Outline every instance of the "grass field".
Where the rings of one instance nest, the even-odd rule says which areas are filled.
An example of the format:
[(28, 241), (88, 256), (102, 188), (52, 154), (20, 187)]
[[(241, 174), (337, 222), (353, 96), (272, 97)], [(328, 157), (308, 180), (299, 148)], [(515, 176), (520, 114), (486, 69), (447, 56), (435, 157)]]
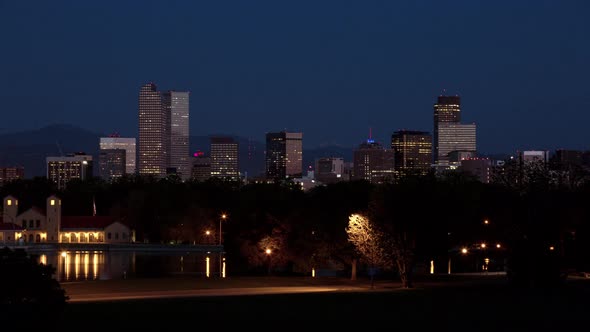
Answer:
[[(366, 330), (395, 330), (402, 327), (447, 331), (456, 330), (528, 331), (563, 330), (572, 327), (582, 326), (580, 331), (588, 330), (590, 319), (590, 280), (571, 280), (559, 288), (536, 288), (516, 289), (508, 286), (501, 278), (473, 279), (466, 278), (462, 280), (443, 280), (439, 282), (419, 281), (414, 289), (400, 289), (382, 284), (373, 290), (305, 294), (202, 297), (79, 303), (68, 303), (61, 325), (67, 330), (76, 330), (83, 326), (118, 330), (123, 327), (127, 330), (164, 331), (183, 329), (197, 330), (214, 327), (222, 331), (233, 329), (295, 330), (340, 329), (348, 330), (353, 327), (362, 327)], [(259, 284), (280, 283), (279, 279), (273, 281), (258, 281)], [(252, 287), (256, 287), (255, 279), (251, 279)]]

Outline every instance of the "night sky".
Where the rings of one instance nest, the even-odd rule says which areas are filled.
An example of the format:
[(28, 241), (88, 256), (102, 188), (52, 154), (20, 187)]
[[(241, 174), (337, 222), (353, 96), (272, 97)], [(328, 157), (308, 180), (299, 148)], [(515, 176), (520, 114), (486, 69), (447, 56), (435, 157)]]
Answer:
[(361, 143), (372, 129), (374, 138), (385, 143), (396, 129), (432, 130), (432, 104), (443, 91), (462, 96), (463, 121), (478, 123), (478, 148), (482, 153), (511, 152), (517, 149), (548, 149), (563, 148), (590, 149), (590, 63), (590, 2), (557, 0), (481, 1), (408, 0), (404, 1), (282, 1), (230, 0), (196, 1), (0, 1), (0, 109), (2, 116), (0, 133), (37, 128), (56, 123), (68, 123), (99, 132), (137, 135), (137, 97), (140, 85), (153, 80), (161, 90), (187, 90), (191, 92), (191, 135), (233, 134), (263, 141), (265, 132), (287, 130), (304, 132), (304, 148), (336, 143), (348, 147)]

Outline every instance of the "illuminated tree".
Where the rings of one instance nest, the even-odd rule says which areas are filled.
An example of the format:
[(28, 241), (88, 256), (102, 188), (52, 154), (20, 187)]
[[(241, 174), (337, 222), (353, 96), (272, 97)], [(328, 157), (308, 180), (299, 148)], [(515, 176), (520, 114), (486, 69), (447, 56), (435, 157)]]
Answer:
[(348, 239), (355, 247), (365, 262), (369, 265), (370, 269), (371, 286), (373, 289), (374, 283), (374, 268), (385, 266), (388, 261), (384, 250), (383, 250), (381, 233), (372, 225), (367, 217), (359, 214), (352, 214), (349, 218), (349, 223), (346, 229), (348, 235)]

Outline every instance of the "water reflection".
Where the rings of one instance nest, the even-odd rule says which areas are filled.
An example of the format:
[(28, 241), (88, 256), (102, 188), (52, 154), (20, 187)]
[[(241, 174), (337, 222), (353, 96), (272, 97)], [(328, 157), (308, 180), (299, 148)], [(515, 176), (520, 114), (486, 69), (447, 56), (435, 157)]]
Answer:
[(206, 277), (215, 276), (226, 277), (226, 263), (225, 258), (214, 254), (196, 253), (154, 253), (128, 251), (122, 252), (96, 251), (65, 251), (61, 252), (48, 252), (38, 256), (39, 263), (50, 264), (56, 268), (56, 278), (60, 281), (80, 281), (97, 280), (120, 279), (138, 277), (161, 277), (173, 275), (201, 275)]

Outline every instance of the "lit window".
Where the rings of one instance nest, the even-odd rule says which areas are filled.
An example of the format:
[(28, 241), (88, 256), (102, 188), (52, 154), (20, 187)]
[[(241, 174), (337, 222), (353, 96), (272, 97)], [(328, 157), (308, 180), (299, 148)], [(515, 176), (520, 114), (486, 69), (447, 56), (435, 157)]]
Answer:
[(50, 205), (53, 206), (55, 205), (55, 200), (53, 199), (51, 200), (50, 201)]
[(12, 200), (8, 199), (7, 201), (7, 205), (10, 206), (12, 205)]

